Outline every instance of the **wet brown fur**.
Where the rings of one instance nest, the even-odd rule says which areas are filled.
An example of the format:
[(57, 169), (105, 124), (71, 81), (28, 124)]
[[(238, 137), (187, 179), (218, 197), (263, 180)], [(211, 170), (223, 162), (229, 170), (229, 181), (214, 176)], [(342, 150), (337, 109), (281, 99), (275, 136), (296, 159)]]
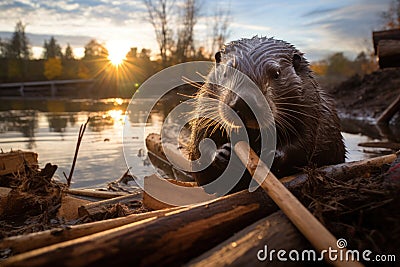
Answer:
[[(264, 96), (271, 109), (275, 121), (277, 136), (277, 143), (274, 161), (271, 169), (274, 174), (281, 177), (300, 171), (305, 166), (318, 166), (341, 163), (345, 161), (345, 149), (340, 131), (339, 120), (332, 100), (322, 91), (302, 53), (289, 43), (271, 38), (261, 37), (254, 37), (250, 39), (243, 39), (227, 44), (221, 52), (216, 55), (217, 63), (215, 68), (209, 74), (213, 75), (223, 63), (232, 67), (247, 75), (257, 86)], [(222, 121), (205, 118), (200, 118), (193, 122), (191, 140), (188, 148), (190, 157), (193, 161), (200, 156), (198, 148), (200, 142), (205, 138), (211, 138), (216, 144), (218, 148), (225, 144), (230, 142), (227, 136), (230, 127), (222, 113)], [(206, 97), (220, 100), (228, 105), (234, 97), (232, 93), (217, 86), (210, 85), (207, 80), (196, 97), (198, 111), (208, 109)], [(217, 178), (224, 171), (212, 164), (206, 170), (192, 174), (200, 186), (206, 184)], [(259, 131), (253, 127), (246, 127), (249, 134), (250, 145), (256, 152), (260, 153)], [(250, 178), (246, 178), (233, 191), (244, 189), (248, 184)], [(267, 118), (259, 127), (268, 127), (269, 122)], [(247, 125), (251, 125), (252, 119), (248, 118)]]

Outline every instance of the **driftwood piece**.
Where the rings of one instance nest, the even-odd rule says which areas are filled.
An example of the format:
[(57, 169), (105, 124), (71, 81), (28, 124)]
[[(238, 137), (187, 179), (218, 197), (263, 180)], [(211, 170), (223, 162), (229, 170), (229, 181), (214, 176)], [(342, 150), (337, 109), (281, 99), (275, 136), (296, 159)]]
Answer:
[(88, 216), (93, 219), (102, 219), (106, 213), (107, 213), (110, 206), (120, 203), (121, 204), (128, 204), (126, 205), (133, 204), (140, 204), (141, 201), (143, 196), (142, 192), (137, 192), (137, 193), (124, 196), (116, 197), (111, 199), (90, 203), (86, 204), (78, 208), (78, 213), (80, 217), (84, 216)]
[[(161, 178), (156, 175), (152, 175), (144, 178), (144, 182), (143, 205), (148, 208), (156, 210), (178, 206), (185, 206), (202, 202), (208, 201), (216, 198), (216, 196), (206, 193), (202, 187), (197, 187), (196, 183), (188, 182), (184, 182), (178, 181), (171, 179), (165, 179)], [(157, 199), (156, 196), (163, 197), (163, 199)], [(190, 191), (185, 189), (190, 188)]]
[[(378, 117), (377, 122), (378, 125), (383, 125), (388, 124), (392, 117), (399, 111), (400, 111), (400, 94), (390, 105), (382, 114)], [(398, 60), (397, 62), (400, 62), (400, 56)], [(400, 51), (400, 46), (399, 49)], [(400, 41), (399, 42), (400, 44)]]
[(171, 208), (173, 209), (168, 209), (138, 214), (134, 214), (123, 217), (101, 221), (77, 225), (69, 226), (28, 234), (5, 238), (0, 241), (0, 249), (5, 249), (9, 248), (13, 250), (13, 254), (17, 254), (43, 247), (89, 235), (131, 223), (154, 217), (158, 217), (163, 216), (167, 213), (177, 210), (181, 208)]
[(87, 189), (67, 189), (66, 192), (73, 195), (83, 196), (96, 198), (103, 199), (108, 199), (117, 197), (124, 196), (128, 195), (130, 193), (124, 192), (119, 192), (103, 191)]
[[(321, 252), (330, 248), (335, 248), (337, 240), (323, 224), (314, 217), (311, 213), (275, 176), (268, 168), (258, 157), (256, 153), (251, 149), (247, 142), (241, 141), (235, 145), (234, 150), (252, 176), (271, 198), (281, 209), (291, 221), (319, 252)], [(325, 260), (329, 263), (335, 266), (364, 266), (356, 261), (334, 261), (325, 254)], [(337, 248), (345, 253), (346, 252), (346, 248)]]
[(394, 151), (396, 151), (400, 150), (400, 143), (390, 142), (381, 142), (377, 141), (379, 142), (363, 142), (358, 144), (358, 146), (366, 147), (379, 148), (383, 148), (390, 149)]
[[(195, 267), (210, 266), (208, 267), (227, 266), (282, 266), (299, 266), (300, 263), (295, 261), (279, 261), (276, 255), (279, 250), (283, 250), (287, 252), (294, 250), (301, 251), (305, 249), (310, 249), (311, 245), (307, 241), (293, 225), (288, 218), (284, 215), (282, 211), (278, 211), (267, 217), (260, 220), (245, 228), (217, 246), (189, 262), (186, 266)], [(271, 250), (275, 250), (275, 256), (272, 251), (273, 259), (269, 257)], [(287, 254), (284, 256), (288, 258)]]
[(275, 211), (276, 207), (262, 191), (251, 193), (244, 191), (236, 194), (220, 198), (211, 202), (184, 209), (177, 210), (167, 214), (157, 220), (153, 217), (145, 220), (65, 242), (60, 243), (14, 256), (2, 262), (3, 266), (49, 266), (54, 265), (75, 266), (108, 266), (112, 265), (153, 266), (157, 264), (169, 265), (183, 263), (216, 245), (246, 226)]
[(18, 150), (19, 151), (13, 151), (6, 153), (0, 153), (0, 175), (3, 175), (15, 173), (24, 169), (24, 165), (25, 163), (29, 166), (35, 169), (38, 167), (38, 154), (33, 152), (22, 151)]

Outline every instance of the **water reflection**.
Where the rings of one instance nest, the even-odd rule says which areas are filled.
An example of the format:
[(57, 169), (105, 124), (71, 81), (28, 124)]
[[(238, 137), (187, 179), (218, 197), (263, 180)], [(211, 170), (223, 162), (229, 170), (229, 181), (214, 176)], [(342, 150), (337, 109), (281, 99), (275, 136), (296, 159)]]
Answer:
[(341, 118), (341, 124), (342, 130), (347, 133), (356, 134), (361, 134), (369, 137), (372, 139), (380, 139), (378, 140), (386, 139), (386, 141), (395, 142), (400, 142), (400, 127), (393, 125), (385, 125), (387, 126), (377, 125), (369, 121), (357, 120), (358, 119)]
[(38, 124), (38, 112), (33, 110), (24, 110), (20, 111), (9, 111), (0, 113), (0, 125), (1, 133), (14, 132), (18, 132), (22, 134), (26, 141), (26, 149), (33, 149), (35, 146), (35, 130)]
[[(143, 144), (148, 133), (160, 131), (164, 119), (169, 113), (182, 99), (172, 98), (173, 102), (162, 100), (158, 102), (151, 113), (147, 112), (152, 101), (151, 99), (137, 99), (132, 102), (132, 108), (125, 113), (129, 100), (115, 99), (99, 101), (66, 101), (56, 100), (48, 102), (36, 101), (30, 104), (26, 101), (15, 103), (7, 101), (5, 106), (14, 107), (4, 111), (4, 105), (0, 106), (0, 148), (6, 151), (19, 149), (32, 150), (39, 154), (40, 165), (50, 162), (59, 166), (57, 173), (61, 178), (63, 171), (68, 173), (72, 162), (79, 128), (90, 116), (91, 120), (84, 135), (79, 153), (72, 186), (77, 187), (96, 187), (103, 186), (121, 176), (128, 167), (132, 167), (132, 171), (140, 178), (153, 173), (152, 167), (146, 165), (142, 153), (145, 148)], [(393, 142), (400, 142), (400, 129), (395, 127), (380, 128), (358, 121), (342, 119), (342, 128), (348, 133), (344, 134), (349, 152), (347, 160), (358, 160), (369, 156), (358, 146), (358, 142), (365, 142), (383, 138)], [(127, 166), (123, 153), (123, 146), (128, 146), (134, 158), (133, 166)], [(123, 144), (122, 135), (125, 122), (132, 128), (132, 132), (127, 143)], [(148, 132), (144, 133), (144, 126), (147, 126)]]
[(50, 113), (48, 114), (47, 115), (47, 119), (49, 124), (49, 128), (50, 132), (56, 132), (61, 133), (65, 132), (66, 126), (67, 128), (68, 119), (68, 115), (66, 115), (62, 113)]

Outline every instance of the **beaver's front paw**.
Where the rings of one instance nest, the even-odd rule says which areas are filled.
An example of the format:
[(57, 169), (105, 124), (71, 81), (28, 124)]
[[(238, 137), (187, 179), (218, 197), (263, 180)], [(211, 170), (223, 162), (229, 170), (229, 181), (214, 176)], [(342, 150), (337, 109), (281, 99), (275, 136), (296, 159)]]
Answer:
[(212, 164), (218, 168), (221, 169), (226, 169), (226, 168), (228, 165), (231, 154), (231, 143), (226, 143), (218, 149), (217, 148), (213, 163)]

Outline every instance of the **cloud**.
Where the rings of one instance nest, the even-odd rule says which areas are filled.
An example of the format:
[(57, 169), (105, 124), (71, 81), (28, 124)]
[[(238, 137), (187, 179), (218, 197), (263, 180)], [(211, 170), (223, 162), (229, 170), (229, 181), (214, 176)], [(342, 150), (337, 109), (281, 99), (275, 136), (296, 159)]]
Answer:
[[(68, 43), (73, 47), (78, 47), (83, 45), (89, 42), (93, 37), (87, 36), (66, 35), (62, 35), (54, 34), (56, 35), (46, 34), (40, 34), (26, 33), (27, 37), (29, 41), (32, 46), (37, 46), (41, 47), (45, 44), (44, 43), (45, 40), (49, 41), (52, 36), (56, 39), (57, 43), (61, 45), (63, 47), (67, 45)], [(10, 39), (12, 36), (13, 32), (6, 32), (2, 31), (1, 33), (0, 31), (0, 38), (4, 40), (5, 39)]]
[(267, 26), (257, 25), (251, 24), (247, 24), (237, 23), (233, 22), (232, 24), (231, 22), (231, 26), (238, 29), (247, 30), (252, 30), (264, 32), (267, 32), (271, 30), (271, 27)]
[(301, 17), (311, 17), (318, 16), (331, 13), (336, 11), (341, 8), (337, 7), (325, 8), (320, 7), (307, 12), (301, 15)]
[(329, 50), (343, 51), (354, 57), (358, 53), (362, 50), (370, 49), (371, 43), (371, 34), (373, 30), (379, 29), (380, 19), (379, 14), (386, 9), (383, 1), (378, 3), (371, 1), (366, 1), (360, 2), (356, 1), (343, 6), (335, 8), (317, 9), (312, 10), (303, 14), (304, 21), (302, 26), (306, 32), (314, 33), (319, 39), (319, 43), (318, 47), (310, 43), (309, 46), (314, 48), (323, 47)]

